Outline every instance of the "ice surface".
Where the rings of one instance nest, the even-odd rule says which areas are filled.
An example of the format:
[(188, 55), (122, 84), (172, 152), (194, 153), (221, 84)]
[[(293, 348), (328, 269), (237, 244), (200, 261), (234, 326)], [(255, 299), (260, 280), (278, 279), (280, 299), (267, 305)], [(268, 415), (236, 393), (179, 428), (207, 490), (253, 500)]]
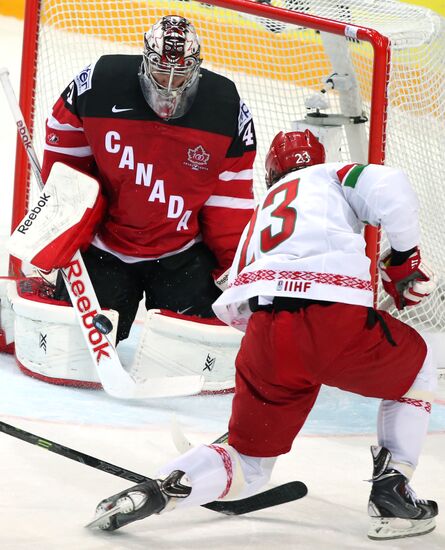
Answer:
[[(363, 481), (371, 475), (370, 444), (375, 443), (375, 419), (378, 402), (327, 388), (322, 393), (303, 431), (289, 454), (280, 458), (273, 473), (271, 486), (299, 478), (307, 483), (310, 493), (303, 500), (246, 516), (229, 518), (201, 508), (149, 518), (112, 535), (83, 529), (99, 500), (128, 486), (128, 482), (59, 456), (0, 433), (0, 550), (90, 550), (201, 549), (360, 550), (380, 547), (386, 550), (412, 550), (421, 546), (423, 550), (443, 550), (445, 546), (445, 519), (441, 514), (436, 531), (424, 537), (392, 542), (371, 542), (366, 537), (368, 521), (366, 510), (369, 484)], [(0, 353), (0, 419), (23, 429), (140, 473), (152, 475), (157, 467), (176, 454), (169, 432), (171, 416), (176, 414), (193, 443), (209, 442), (225, 431), (230, 410), (231, 396), (190, 397), (139, 403), (116, 401), (100, 391), (72, 389), (49, 385), (27, 377), (18, 370), (12, 357)], [(437, 500), (445, 508), (445, 401), (440, 400), (433, 409), (431, 429), (413, 484), (420, 496)], [(5, 256), (1, 251), (10, 224), (8, 210), (12, 187), (16, 133), (3, 93), (0, 91), (0, 174), (0, 273), (6, 274)], [(22, 23), (11, 18), (0, 17), (0, 65), (9, 67), (14, 88), (18, 91)], [(129, 341), (119, 350), (124, 362), (130, 360), (133, 343)], [(137, 336), (137, 325), (131, 339)]]

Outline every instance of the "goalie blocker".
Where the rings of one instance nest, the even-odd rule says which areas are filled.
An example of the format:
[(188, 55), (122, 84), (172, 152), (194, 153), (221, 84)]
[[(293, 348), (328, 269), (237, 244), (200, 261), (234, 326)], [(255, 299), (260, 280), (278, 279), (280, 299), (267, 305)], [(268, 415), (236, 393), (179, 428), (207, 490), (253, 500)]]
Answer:
[[(15, 352), (18, 365), (25, 374), (53, 384), (92, 388), (102, 388), (97, 373), (92, 362), (73, 309), (68, 303), (52, 299), (49, 288), (38, 278), (31, 278), (8, 282), (8, 300), (14, 314), (14, 332), (9, 322), (8, 334), (10, 342), (15, 337)], [(163, 310), (148, 310), (130, 373), (138, 383), (149, 382), (150, 378), (163, 378), (196, 375), (203, 375), (203, 393), (216, 393), (232, 391), (234, 384), (234, 364), (242, 334), (216, 320), (186, 316)], [(113, 326), (111, 333), (106, 336), (114, 346), (119, 313), (106, 309), (105, 314)], [(92, 315), (85, 319), (93, 340), (103, 338)]]

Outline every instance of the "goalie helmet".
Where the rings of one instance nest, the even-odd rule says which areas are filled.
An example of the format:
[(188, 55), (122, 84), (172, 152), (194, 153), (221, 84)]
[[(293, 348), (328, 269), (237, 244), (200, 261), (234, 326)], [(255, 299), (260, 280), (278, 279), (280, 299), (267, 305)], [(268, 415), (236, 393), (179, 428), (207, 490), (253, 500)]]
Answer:
[(280, 132), (276, 135), (271, 144), (265, 160), (266, 178), (266, 186), (269, 188), (280, 179), (289, 172), (325, 162), (325, 149), (318, 139), (308, 129), (303, 132), (296, 131), (286, 133)]
[(144, 34), (144, 42), (143, 59), (139, 74), (139, 79), (143, 94), (148, 104), (158, 116), (164, 119), (178, 118), (184, 115), (190, 108), (197, 93), (200, 67), (202, 60), (200, 56), (200, 43), (193, 25), (185, 18), (174, 15), (168, 15), (157, 21), (149, 31)]

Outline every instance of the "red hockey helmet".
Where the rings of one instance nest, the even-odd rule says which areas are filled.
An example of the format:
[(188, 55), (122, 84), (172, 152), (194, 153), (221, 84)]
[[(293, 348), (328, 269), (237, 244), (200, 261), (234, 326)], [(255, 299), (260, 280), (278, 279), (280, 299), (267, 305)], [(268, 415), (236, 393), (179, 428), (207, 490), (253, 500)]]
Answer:
[(324, 163), (326, 157), (324, 147), (313, 133), (306, 129), (304, 132), (296, 131), (286, 133), (280, 132), (276, 135), (272, 142), (265, 161), (266, 177), (266, 184), (268, 188), (285, 175), (290, 172), (314, 165)]

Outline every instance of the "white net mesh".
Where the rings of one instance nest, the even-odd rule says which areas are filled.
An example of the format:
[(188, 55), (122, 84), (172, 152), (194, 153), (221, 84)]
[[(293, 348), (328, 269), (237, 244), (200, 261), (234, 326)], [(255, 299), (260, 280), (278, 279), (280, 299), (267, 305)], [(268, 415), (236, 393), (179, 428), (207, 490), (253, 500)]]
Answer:
[[(325, 113), (341, 113), (348, 116), (372, 115), (371, 97), (373, 50), (368, 43), (334, 37), (296, 25), (290, 25), (196, 2), (169, 0), (128, 1), (124, 0), (42, 0), (36, 76), (34, 131), (35, 146), (40, 156), (42, 151), (45, 119), (59, 94), (78, 71), (104, 53), (141, 53), (143, 32), (161, 16), (174, 13), (185, 16), (193, 22), (201, 39), (204, 66), (231, 77), (254, 115), (259, 147), (255, 170), (255, 190), (257, 197), (263, 193), (264, 157), (271, 139), (278, 131), (292, 129), (292, 121), (304, 118), (307, 113), (305, 98), (325, 87), (324, 79), (333, 72), (345, 71), (350, 74), (352, 88), (342, 93), (335, 89), (327, 93), (331, 107)], [(389, 75), (385, 163), (405, 169), (419, 194), (423, 235), (422, 254), (439, 276), (439, 289), (423, 306), (402, 312), (401, 317), (412, 324), (445, 329), (445, 294), (444, 263), (441, 251), (443, 245), (441, 220), (445, 207), (442, 180), (445, 169), (445, 96), (443, 87), (445, 67), (445, 21), (431, 11), (390, 0), (272, 0), (273, 5), (299, 12), (375, 29), (391, 39), (391, 62)], [(369, 122), (354, 129), (343, 129), (342, 160), (367, 161), (357, 143), (369, 135)]]

